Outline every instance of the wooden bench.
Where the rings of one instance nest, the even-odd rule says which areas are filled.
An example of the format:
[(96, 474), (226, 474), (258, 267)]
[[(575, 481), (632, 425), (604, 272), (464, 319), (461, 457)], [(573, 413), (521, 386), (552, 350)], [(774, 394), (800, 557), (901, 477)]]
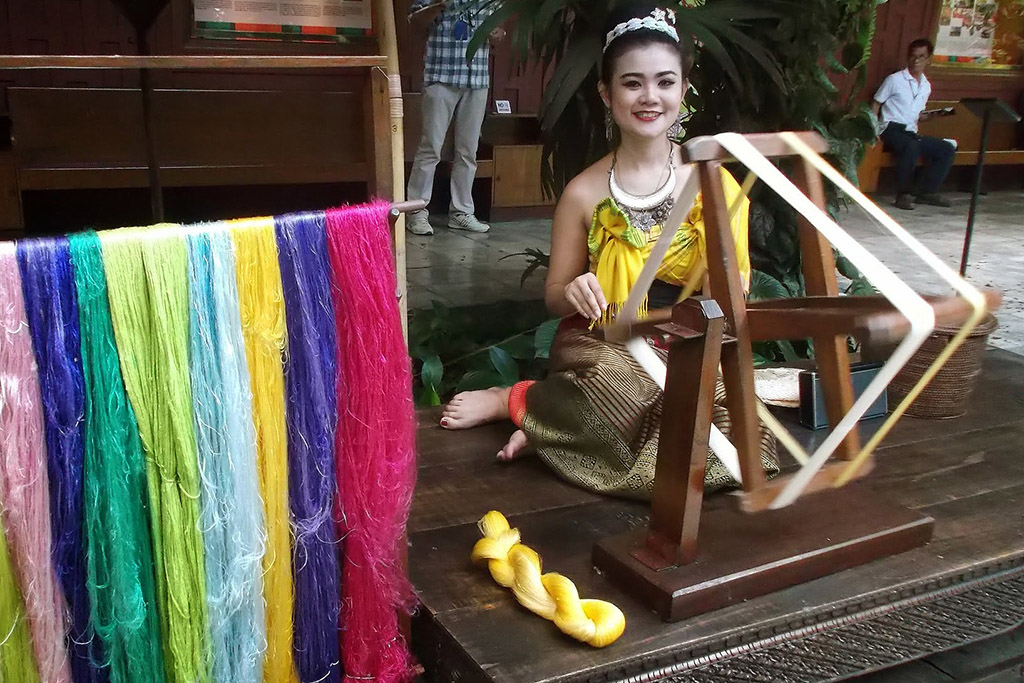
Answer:
[[(959, 144), (953, 160), (953, 166), (972, 166), (977, 163), (982, 121), (957, 102), (934, 101), (928, 103), (928, 109), (952, 106), (956, 112), (954, 116), (941, 117), (922, 122), (919, 127), (921, 135), (956, 139)], [(1004, 122), (993, 122), (990, 126), (988, 145), (985, 157), (985, 166), (1008, 165), (1024, 165), (1024, 149), (1019, 149), (1015, 125)], [(881, 169), (894, 166), (895, 161), (892, 155), (883, 151), (883, 145), (879, 142), (867, 149), (857, 171), (860, 189), (865, 192), (876, 192)]]

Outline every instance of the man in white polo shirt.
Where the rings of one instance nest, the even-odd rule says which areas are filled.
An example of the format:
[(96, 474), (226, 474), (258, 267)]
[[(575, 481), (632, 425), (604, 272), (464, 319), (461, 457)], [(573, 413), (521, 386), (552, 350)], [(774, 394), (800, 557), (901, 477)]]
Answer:
[(950, 169), (956, 149), (948, 140), (918, 135), (918, 121), (930, 118), (930, 114), (922, 114), (931, 91), (930, 84), (924, 73), (933, 52), (932, 42), (924, 38), (911, 41), (908, 50), (908, 68), (889, 75), (873, 97), (872, 110), (880, 120), (881, 136), (885, 149), (897, 158), (898, 191), (895, 204), (899, 209), (914, 210), (915, 198), (914, 178), (918, 158), (923, 158), (925, 166), (916, 194), (916, 201), (943, 207), (950, 207), (950, 202), (936, 192)]

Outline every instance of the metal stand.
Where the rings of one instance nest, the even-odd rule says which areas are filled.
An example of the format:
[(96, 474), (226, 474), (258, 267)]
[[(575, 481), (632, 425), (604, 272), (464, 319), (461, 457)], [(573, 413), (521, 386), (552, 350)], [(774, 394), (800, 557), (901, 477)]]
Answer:
[(982, 129), (969, 212), (959, 272), (961, 276), (965, 275), (969, 256), (978, 199), (980, 193), (985, 156), (987, 147), (990, 124), (994, 117), (997, 121), (1019, 122), (1021, 118), (1003, 102), (995, 98), (966, 98), (960, 101), (971, 113), (982, 119)]

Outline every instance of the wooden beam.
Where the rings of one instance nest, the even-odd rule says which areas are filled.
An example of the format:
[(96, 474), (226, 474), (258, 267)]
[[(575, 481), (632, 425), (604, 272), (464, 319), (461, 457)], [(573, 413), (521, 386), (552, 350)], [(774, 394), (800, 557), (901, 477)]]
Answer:
[[(910, 332), (910, 323), (888, 300), (880, 296), (816, 297), (789, 298), (748, 303), (747, 311), (752, 340), (800, 339), (818, 334), (833, 335), (851, 335), (863, 342), (882, 344), (898, 342)], [(974, 311), (969, 303), (961, 297), (924, 296), (934, 310), (937, 325), (962, 325)], [(989, 310), (998, 309), (1002, 299), (1002, 293), (994, 290), (982, 290)]]
[(756, 413), (751, 343), (743, 285), (738, 268), (727, 203), (722, 185), (721, 165), (718, 161), (700, 162), (698, 169), (703, 196), (708, 269), (711, 293), (724, 312), (728, 325), (726, 332), (736, 338), (736, 342), (722, 349), (721, 363), (727, 396), (727, 406), (732, 425), (732, 439), (738, 451), (744, 491), (754, 491), (764, 486), (765, 478), (760, 455), (760, 424)]
[[(713, 137), (705, 136), (693, 139), (680, 148), (684, 162), (719, 161), (728, 161), (733, 160), (732, 155), (721, 146)], [(743, 136), (751, 144), (763, 155), (767, 157), (791, 156), (795, 154), (784, 140), (779, 137), (777, 133), (763, 133)], [(820, 154), (828, 151), (828, 146), (824, 139), (816, 132), (800, 132), (795, 134), (806, 144)]]
[[(692, 328), (684, 329), (669, 342), (666, 387), (663, 404), (653, 492), (650, 525), (645, 546), (633, 552), (633, 556), (654, 570), (690, 563), (697, 558), (697, 540), (704, 490), (705, 470), (724, 326), (724, 315), (714, 300), (689, 300), (676, 305), (676, 309), (689, 309)], [(689, 336), (695, 330), (700, 336)]]
[(132, 55), (1, 55), (0, 60), (0, 70), (7, 69), (116, 69), (120, 70), (153, 69), (196, 70), (219, 69), (344, 69), (380, 67), (386, 66), (387, 60), (385, 56), (370, 55), (309, 56), (305, 55), (221, 55), (199, 56), (171, 55), (138, 56)]
[[(850, 371), (849, 353), (845, 334), (825, 330), (812, 334), (816, 360), (824, 389), (826, 409), (831, 427), (835, 428), (843, 417), (849, 412), (854, 400)], [(797, 214), (797, 224), (801, 250), (801, 265), (807, 293), (814, 296), (839, 297), (835, 262), (831, 244), (804, 216)], [(821, 174), (804, 158), (795, 159), (794, 183), (820, 211), (826, 212), (827, 208)], [(855, 430), (847, 434), (836, 453), (841, 459), (850, 460), (860, 451), (859, 433)]]

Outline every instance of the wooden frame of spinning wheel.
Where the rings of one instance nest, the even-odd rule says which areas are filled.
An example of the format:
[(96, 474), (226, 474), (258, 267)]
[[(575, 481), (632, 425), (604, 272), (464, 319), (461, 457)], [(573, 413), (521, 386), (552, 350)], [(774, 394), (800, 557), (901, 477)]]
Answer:
[[(830, 424), (835, 429), (854, 407), (846, 337), (893, 340), (909, 334), (923, 340), (921, 327), (907, 311), (879, 297), (839, 297), (832, 245), (807, 217), (797, 219), (807, 297), (747, 304), (737, 266), (728, 208), (719, 176), (721, 163), (735, 157), (715, 138), (697, 138), (683, 146), (683, 160), (696, 164), (704, 205), (710, 299), (684, 301), (641, 322), (624, 323), (630, 337), (656, 332), (669, 340), (662, 422), (649, 527), (604, 540), (594, 547), (593, 563), (655, 608), (665, 620), (674, 621), (923, 545), (931, 538), (933, 522), (929, 517), (888, 504), (860, 485), (834, 488), (848, 479), (866, 475), (874, 465), (869, 451), (862, 451), (857, 430), (846, 430), (834, 451), (839, 460), (810, 470), (798, 487), (805, 495), (791, 505), (777, 503), (797, 475), (766, 481), (760, 460), (758, 410), (753, 384), (752, 340), (812, 337), (824, 387)], [(727, 395), (727, 404), (743, 487), (739, 506), (717, 505), (702, 511), (704, 478), (715, 384), (720, 362)], [(800, 145), (820, 155), (828, 146), (816, 133), (743, 135), (761, 157), (795, 156), (795, 186), (821, 212), (826, 206), (821, 173), (811, 160), (793, 150)], [(925, 320), (960, 323), (972, 317), (970, 302), (959, 297), (925, 300), (910, 292)], [(998, 305), (998, 295), (990, 295), (988, 301)]]

